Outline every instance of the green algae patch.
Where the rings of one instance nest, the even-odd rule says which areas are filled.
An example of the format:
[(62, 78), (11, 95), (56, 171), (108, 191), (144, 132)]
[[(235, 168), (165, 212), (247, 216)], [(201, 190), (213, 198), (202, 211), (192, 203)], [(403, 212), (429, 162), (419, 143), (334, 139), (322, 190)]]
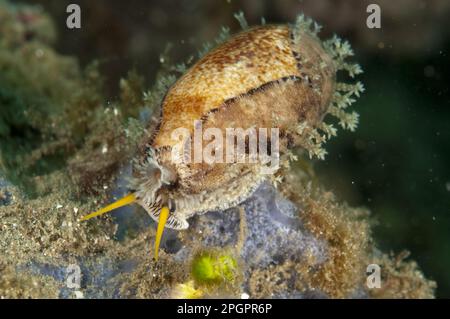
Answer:
[(238, 270), (238, 265), (236, 260), (232, 255), (208, 252), (203, 252), (194, 258), (192, 262), (191, 271), (192, 276), (196, 283), (200, 284), (217, 284), (225, 282), (232, 282), (236, 279), (236, 275)]

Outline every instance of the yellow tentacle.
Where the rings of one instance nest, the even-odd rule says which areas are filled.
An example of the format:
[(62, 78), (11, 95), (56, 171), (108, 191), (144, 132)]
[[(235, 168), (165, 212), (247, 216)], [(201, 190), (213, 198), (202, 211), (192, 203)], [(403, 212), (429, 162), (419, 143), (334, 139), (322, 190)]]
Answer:
[(161, 208), (161, 211), (159, 217), (159, 221), (158, 223), (156, 237), (154, 249), (155, 249), (154, 254), (155, 260), (158, 260), (158, 256), (160, 243), (165, 226), (166, 223), (169, 215), (169, 208), (165, 206)]
[(80, 221), (84, 221), (92, 218), (109, 212), (113, 210), (132, 203), (136, 201), (136, 197), (134, 193), (132, 193), (101, 209), (95, 212), (89, 214), (81, 218)]

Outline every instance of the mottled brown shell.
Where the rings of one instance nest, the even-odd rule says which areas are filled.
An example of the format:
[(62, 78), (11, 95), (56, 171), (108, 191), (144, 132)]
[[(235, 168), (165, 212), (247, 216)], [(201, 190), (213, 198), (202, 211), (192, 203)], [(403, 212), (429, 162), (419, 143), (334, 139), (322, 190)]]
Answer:
[[(343, 127), (354, 128), (357, 121), (357, 115), (344, 112), (344, 108), (351, 103), (350, 94), (359, 95), (363, 85), (335, 84), (336, 73), (340, 68), (356, 74), (360, 71), (359, 66), (347, 63), (343, 60), (352, 53), (348, 43), (333, 39), (324, 44), (317, 38), (315, 30), (309, 29), (312, 22), (300, 16), (294, 26), (272, 25), (256, 27), (236, 35), (204, 56), (194, 65), (169, 89), (162, 102), (162, 115), (157, 129), (148, 143), (149, 149), (141, 160), (133, 185), (141, 205), (157, 220), (160, 206), (172, 201), (174, 208), (166, 227), (181, 229), (188, 227), (186, 219), (194, 214), (232, 207), (248, 197), (257, 186), (268, 177), (260, 173), (260, 164), (240, 163), (182, 163), (174, 164), (171, 160), (171, 150), (178, 140), (172, 139), (172, 131), (184, 127), (194, 133), (194, 121), (202, 121), (203, 130), (211, 127), (223, 130), (229, 128), (278, 128), (280, 132), (280, 153), (283, 157), (293, 147), (302, 146), (311, 154), (323, 158), (325, 151), (320, 147), (326, 135), (331, 136), (335, 134), (334, 128), (321, 122), (327, 112), (339, 118)], [(341, 95), (339, 89), (348, 92)]]
[[(309, 88), (316, 87), (317, 91), (300, 89), (297, 96), (298, 104), (303, 106), (305, 113), (312, 110), (315, 115), (323, 113), (333, 90), (335, 70), (331, 59), (325, 52), (321, 46), (321, 42), (305, 33), (297, 46), (293, 34), (288, 26), (281, 26), (262, 26), (240, 33), (209, 53), (199, 61), (170, 88), (162, 104), (162, 117), (159, 129), (153, 143), (153, 147), (171, 146), (175, 141), (171, 140), (171, 132), (175, 129), (181, 127), (192, 128), (193, 120), (199, 120), (210, 112), (222, 109), (232, 100), (244, 95), (249, 95), (265, 87), (269, 91), (268, 84), (289, 79), (301, 81)], [(271, 108), (281, 110), (283, 105), (267, 105), (265, 111), (270, 112)]]

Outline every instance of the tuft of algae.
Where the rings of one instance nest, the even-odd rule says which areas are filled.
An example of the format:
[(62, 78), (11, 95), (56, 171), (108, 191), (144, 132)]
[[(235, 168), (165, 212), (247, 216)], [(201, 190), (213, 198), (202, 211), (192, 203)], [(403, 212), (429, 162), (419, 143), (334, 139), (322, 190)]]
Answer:
[[(51, 47), (56, 33), (51, 19), (38, 7), (12, 4), (0, 0), (0, 298), (71, 298), (76, 295), (91, 298), (174, 298), (241, 297), (244, 293), (253, 298), (433, 298), (436, 283), (425, 278), (414, 261), (406, 261), (404, 253), (397, 256), (380, 252), (371, 238), (371, 220), (368, 210), (341, 204), (315, 180), (312, 169), (306, 161), (299, 161), (283, 174), (284, 180), (277, 189), (270, 185), (261, 186), (253, 196), (237, 208), (193, 217), (189, 230), (181, 232), (166, 230), (159, 262), (152, 261), (150, 250), (156, 234), (153, 222), (138, 208), (127, 208), (107, 217), (80, 224), (78, 218), (124, 191), (124, 180), (129, 173), (129, 161), (140, 145), (139, 141), (153, 130), (164, 93), (190, 63), (172, 64), (167, 56), (153, 88), (145, 93), (144, 80), (135, 70), (119, 82), (119, 100), (111, 101), (103, 93), (103, 80), (95, 61), (83, 71), (75, 58), (61, 55)], [(382, 288), (369, 290), (366, 285), (366, 266), (373, 263), (380, 264), (382, 271)], [(67, 266), (79, 265), (82, 278), (80, 287), (67, 286)], [(225, 27), (216, 42), (224, 41), (229, 31)], [(206, 45), (200, 56), (212, 45)], [(243, 17), (238, 14), (241, 25)]]
[(192, 276), (197, 283), (205, 285), (223, 282), (231, 282), (235, 279), (238, 265), (236, 259), (232, 255), (208, 252), (203, 252), (195, 257), (192, 262), (191, 271)]

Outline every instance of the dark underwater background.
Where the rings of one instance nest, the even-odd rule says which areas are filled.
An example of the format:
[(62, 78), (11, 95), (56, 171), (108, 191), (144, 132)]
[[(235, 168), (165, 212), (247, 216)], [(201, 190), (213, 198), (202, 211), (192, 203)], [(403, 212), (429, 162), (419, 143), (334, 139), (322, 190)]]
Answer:
[[(216, 1), (182, 0), (157, 1), (139, 0), (116, 1), (98, 0), (71, 1), (65, 0), (32, 0), (13, 2), (39, 4), (54, 18), (58, 33), (56, 48), (59, 53), (77, 57), (84, 66), (96, 59), (106, 80), (105, 92), (112, 100), (117, 99), (119, 79), (133, 68), (145, 77), (145, 86), (150, 87), (159, 67), (159, 58), (169, 42), (173, 45), (172, 55), (181, 60), (197, 52), (205, 41), (212, 41), (223, 25), (230, 27), (232, 31), (239, 31), (239, 25), (232, 15), (242, 9), (250, 25), (260, 23), (262, 16), (269, 23), (291, 23), (301, 11), (323, 25), (322, 38), (328, 38), (334, 33), (350, 41), (355, 51), (356, 59), (365, 70), (361, 78), (367, 90), (354, 106), (360, 115), (360, 124), (355, 133), (339, 130), (338, 136), (327, 143), (327, 160), (314, 162), (316, 175), (323, 185), (352, 206), (364, 206), (369, 208), (375, 221), (374, 238), (383, 251), (399, 252), (408, 249), (427, 277), (438, 282), (437, 297), (450, 298), (450, 64), (450, 1), (444, 0), (355, 1), (351, 0), (280, 0)], [(70, 3), (79, 3), (82, 11), (82, 30), (71, 30), (66, 27), (66, 6)], [(378, 30), (366, 28), (367, 5), (373, 2), (379, 4), (382, 11), (382, 28)]]

